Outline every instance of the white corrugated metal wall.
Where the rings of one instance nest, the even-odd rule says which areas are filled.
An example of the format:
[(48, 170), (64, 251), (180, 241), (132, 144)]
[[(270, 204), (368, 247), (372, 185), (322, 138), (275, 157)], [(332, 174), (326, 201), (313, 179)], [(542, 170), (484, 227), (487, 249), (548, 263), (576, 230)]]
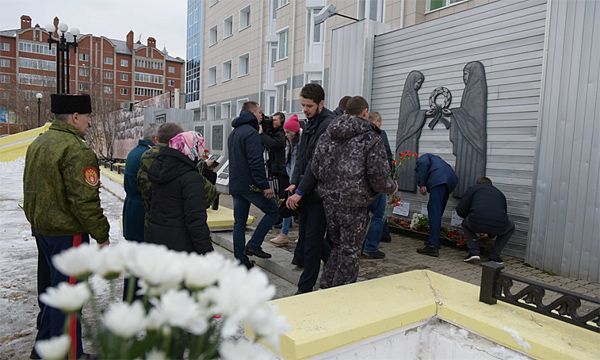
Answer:
[(538, 148), (536, 152), (536, 166), (534, 180), (530, 236), (526, 259), (530, 264), (562, 275), (595, 281), (600, 281), (600, 91), (600, 1), (560, 1), (552, 0), (550, 4), (547, 61), (543, 90)]
[[(381, 113), (384, 120), (382, 128), (387, 131), (391, 145), (394, 150), (402, 89), (408, 73), (413, 70), (421, 71), (426, 76), (419, 93), (422, 110), (429, 108), (428, 98), (433, 89), (443, 85), (450, 90), (453, 96), (451, 108), (459, 107), (464, 85), (462, 78), (462, 71), (465, 64), (472, 61), (481, 61), (485, 66), (488, 86), (487, 161), (486, 174), (507, 197), (509, 213), (516, 225), (516, 231), (504, 253), (524, 258), (525, 254), (529, 222), (541, 83), (547, 4), (542, 0), (523, 1), (517, 2), (503, 0), (377, 36), (375, 43), (371, 109)], [(439, 155), (453, 165), (455, 161), (448, 135), (448, 131), (439, 122), (433, 131), (425, 127), (422, 133), (419, 146), (419, 153), (433, 153)], [(411, 212), (419, 212), (428, 199), (416, 193), (403, 192), (402, 196), (411, 206)], [(451, 198), (444, 216), (444, 223), (449, 225), (451, 213), (459, 201)]]

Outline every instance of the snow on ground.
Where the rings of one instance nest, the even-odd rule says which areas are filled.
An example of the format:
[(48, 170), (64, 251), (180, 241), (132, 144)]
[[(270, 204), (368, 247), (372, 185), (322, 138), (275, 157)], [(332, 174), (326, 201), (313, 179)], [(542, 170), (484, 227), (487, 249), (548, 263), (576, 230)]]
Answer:
[[(28, 358), (37, 333), (36, 327), (36, 318), (39, 310), (37, 302), (37, 249), (35, 240), (31, 235), (30, 226), (21, 207), (23, 203), (23, 188), (22, 181), (24, 166), (24, 157), (11, 162), (0, 162), (0, 299), (0, 359), (24, 359)], [(110, 238), (112, 246), (122, 240), (119, 218), (122, 212), (122, 201), (106, 191), (101, 191), (101, 200), (103, 209), (110, 223)], [(101, 280), (96, 279), (91, 282), (102, 298), (107, 298), (103, 294), (108, 292), (108, 284)], [(120, 285), (116, 292), (121, 295)], [(84, 307), (84, 317), (87, 312)]]

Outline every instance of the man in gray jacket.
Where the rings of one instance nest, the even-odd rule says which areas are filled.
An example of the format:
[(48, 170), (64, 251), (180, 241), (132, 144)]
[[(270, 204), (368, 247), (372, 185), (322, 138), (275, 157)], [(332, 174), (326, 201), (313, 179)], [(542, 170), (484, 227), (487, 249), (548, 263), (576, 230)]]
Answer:
[(377, 193), (390, 194), (397, 192), (398, 186), (390, 177), (390, 169), (379, 128), (367, 120), (368, 112), (368, 103), (362, 96), (355, 96), (347, 102), (346, 114), (333, 120), (318, 142), (312, 161), (312, 174), (318, 181), (318, 188), (322, 198), (329, 232), (333, 245), (329, 258), (324, 267), (321, 279), (321, 288), (326, 288), (343, 285), (355, 282), (358, 275), (360, 255), (370, 221), (367, 210)]

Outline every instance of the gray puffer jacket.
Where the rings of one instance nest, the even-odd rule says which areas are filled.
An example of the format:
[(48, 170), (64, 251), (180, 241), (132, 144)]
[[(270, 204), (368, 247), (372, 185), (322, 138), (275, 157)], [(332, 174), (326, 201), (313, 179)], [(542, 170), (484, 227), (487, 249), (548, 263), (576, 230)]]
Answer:
[(327, 130), (320, 138), (312, 160), (312, 174), (318, 181), (318, 188), (323, 200), (347, 207), (366, 207), (370, 205), (377, 193), (391, 194), (397, 186), (390, 176), (390, 169), (380, 131), (375, 125), (362, 118), (345, 114), (332, 121)]

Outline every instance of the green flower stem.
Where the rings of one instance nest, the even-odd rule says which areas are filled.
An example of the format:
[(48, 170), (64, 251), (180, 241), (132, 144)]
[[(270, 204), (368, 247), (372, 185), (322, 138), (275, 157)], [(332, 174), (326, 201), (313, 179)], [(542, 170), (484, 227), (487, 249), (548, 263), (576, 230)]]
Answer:
[(130, 304), (133, 302), (135, 289), (135, 285), (137, 281), (137, 278), (134, 276), (129, 277), (128, 288), (126, 289), (127, 293), (126, 301)]

